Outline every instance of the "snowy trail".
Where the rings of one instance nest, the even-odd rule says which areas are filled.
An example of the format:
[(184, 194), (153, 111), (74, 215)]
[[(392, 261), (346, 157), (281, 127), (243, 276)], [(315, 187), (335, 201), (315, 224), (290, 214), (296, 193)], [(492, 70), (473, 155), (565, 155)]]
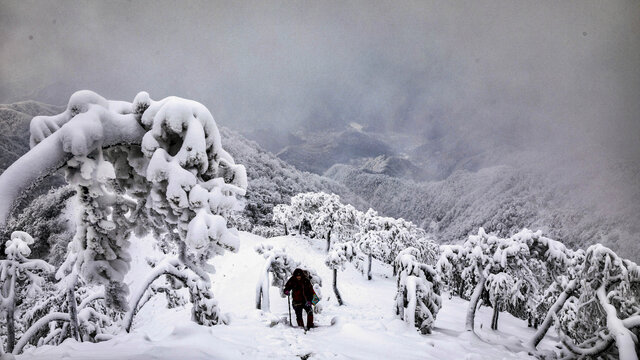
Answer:
[[(247, 233), (241, 233), (241, 245), (238, 253), (228, 253), (211, 261), (217, 270), (213, 277), (213, 291), (223, 312), (229, 314), (230, 324), (208, 328), (191, 323), (189, 308), (166, 309), (163, 296), (154, 297), (140, 312), (134, 323), (132, 334), (122, 334), (109, 341), (96, 344), (67, 341), (59, 347), (46, 346), (28, 350), (19, 359), (212, 359), (299, 359), (303, 357), (311, 359), (517, 359), (530, 358), (521, 345), (534, 333), (524, 322), (505, 313), (501, 314), (499, 331), (490, 331), (491, 309), (481, 308), (477, 316), (477, 335), (464, 331), (464, 319), (467, 302), (458, 298), (449, 299), (443, 294), (443, 306), (437, 317), (433, 334), (423, 336), (393, 315), (393, 305), (396, 285), (389, 266), (374, 262), (374, 279), (369, 281), (350, 265), (343, 271), (338, 273), (338, 286), (346, 305), (338, 306), (331, 288), (331, 270), (324, 265), (324, 241), (285, 237), (266, 239)], [(292, 257), (316, 270), (322, 278), (322, 313), (315, 315), (316, 324), (327, 325), (337, 316), (337, 325), (313, 329), (305, 334), (302, 329), (289, 327), (288, 321), (287, 298), (281, 298), (277, 289), (270, 288), (271, 314), (255, 309), (255, 286), (265, 259), (252, 249), (261, 242), (285, 249)], [(140, 250), (129, 277), (132, 281), (144, 273), (144, 256), (150, 252), (152, 239), (138, 239), (134, 246)], [(541, 344), (541, 348), (550, 348), (553, 344), (547, 338)], [(285, 323), (275, 323), (284, 318)]]

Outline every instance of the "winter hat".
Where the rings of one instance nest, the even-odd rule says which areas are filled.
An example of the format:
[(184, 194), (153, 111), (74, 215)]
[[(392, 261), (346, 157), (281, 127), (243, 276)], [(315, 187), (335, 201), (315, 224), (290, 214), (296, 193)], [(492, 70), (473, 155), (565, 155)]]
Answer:
[(293, 273), (293, 276), (303, 276), (304, 278), (304, 273), (302, 269), (298, 268), (296, 268)]

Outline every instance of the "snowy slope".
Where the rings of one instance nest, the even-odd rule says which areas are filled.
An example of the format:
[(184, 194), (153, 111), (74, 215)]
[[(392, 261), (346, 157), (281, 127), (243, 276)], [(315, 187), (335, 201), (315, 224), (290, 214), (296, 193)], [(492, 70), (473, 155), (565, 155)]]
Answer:
[[(190, 321), (189, 308), (166, 309), (164, 297), (156, 296), (140, 311), (131, 334), (121, 334), (109, 341), (96, 344), (76, 342), (70, 339), (57, 347), (47, 346), (28, 350), (16, 359), (258, 359), (299, 359), (307, 354), (309, 359), (521, 359), (529, 357), (520, 345), (534, 333), (522, 320), (516, 319), (505, 313), (501, 315), (499, 332), (490, 330), (491, 309), (481, 308), (477, 320), (477, 336), (464, 331), (465, 300), (443, 296), (443, 307), (438, 315), (433, 335), (421, 335), (414, 329), (394, 317), (392, 310), (395, 291), (395, 281), (391, 276), (391, 269), (379, 263), (374, 263), (374, 280), (368, 281), (351, 266), (338, 275), (339, 287), (347, 306), (338, 307), (331, 290), (331, 272), (324, 264), (323, 242), (291, 237), (266, 239), (247, 233), (241, 233), (241, 248), (237, 253), (229, 253), (212, 261), (218, 271), (213, 276), (213, 290), (223, 311), (230, 315), (230, 324), (211, 327), (200, 326)], [(280, 297), (277, 288), (270, 289), (272, 315), (255, 309), (255, 288), (264, 259), (252, 249), (258, 243), (266, 243), (285, 248), (289, 254), (318, 271), (323, 280), (321, 305), (325, 308), (316, 318), (316, 324), (328, 325), (334, 317), (338, 320), (335, 326), (315, 328), (306, 334), (300, 329), (276, 321), (287, 316), (287, 301)], [(146, 272), (145, 257), (153, 254), (151, 238), (132, 240), (133, 266), (128, 278), (133, 293)], [(546, 338), (540, 346), (549, 349), (553, 343)]]

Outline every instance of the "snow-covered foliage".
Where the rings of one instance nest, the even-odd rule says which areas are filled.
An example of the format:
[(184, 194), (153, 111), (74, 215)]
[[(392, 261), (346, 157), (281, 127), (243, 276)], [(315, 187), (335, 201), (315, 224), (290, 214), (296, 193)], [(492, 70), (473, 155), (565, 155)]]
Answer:
[[(0, 232), (0, 238), (8, 239), (13, 231), (23, 231), (29, 234), (35, 239), (40, 239), (30, 246), (32, 258), (43, 259), (55, 266), (60, 265), (66, 256), (67, 244), (73, 239), (74, 228), (68, 216), (72, 211), (68, 211), (69, 205), (73, 197), (76, 193), (72, 186), (67, 185), (50, 191), (37, 197), (17, 215), (10, 218), (6, 225)], [(4, 251), (4, 242), (0, 246), (0, 258)]]
[[(209, 111), (200, 103), (175, 97), (154, 101), (144, 92), (139, 93), (132, 103), (107, 100), (90, 91), (79, 91), (72, 95), (65, 112), (54, 116), (36, 116), (31, 123), (31, 144), (33, 148), (0, 176), (1, 191), (9, 204), (0, 205), (0, 219), (3, 226), (16, 194), (38, 178), (60, 168), (64, 168), (67, 182), (73, 186), (77, 194), (77, 208), (76, 232), (68, 254), (57, 276), (66, 292), (69, 308), (70, 326), (77, 339), (80, 325), (90, 332), (105, 319), (99, 314), (89, 309), (76, 309), (76, 292), (78, 282), (103, 285), (106, 304), (113, 309), (135, 313), (138, 299), (132, 309), (128, 300), (129, 289), (123, 280), (129, 269), (129, 237), (135, 231), (139, 236), (152, 230), (167, 252), (175, 252), (179, 260), (154, 271), (180, 279), (189, 289), (194, 306), (193, 317), (196, 322), (208, 325), (217, 324), (219, 317), (217, 306), (209, 289), (211, 285), (207, 273), (215, 270), (206, 262), (213, 256), (236, 250), (239, 245), (236, 231), (228, 227), (226, 218), (243, 207), (240, 199), (245, 195), (247, 184), (246, 171), (222, 147), (219, 131)], [(137, 291), (144, 295), (146, 288)]]
[(370, 208), (366, 213), (356, 210), (353, 206), (340, 204), (340, 199), (336, 194), (316, 193), (303, 193), (291, 198), (291, 205), (279, 205), (274, 208), (273, 220), (284, 226), (285, 230), (298, 229), (299, 234), (303, 232), (305, 226), (308, 225), (311, 235), (319, 235), (327, 239), (327, 251), (330, 250), (332, 239), (336, 242), (354, 241), (359, 253), (356, 266), (365, 272), (363, 261), (367, 259), (367, 276), (371, 280), (371, 263), (374, 258), (391, 265), (398, 253), (403, 249), (411, 245), (419, 250), (417, 258), (426, 263), (435, 264), (439, 254), (438, 246), (431, 239), (425, 231), (405, 220), (379, 216), (377, 212)]
[(398, 267), (397, 286), (397, 290), (395, 308), (396, 314), (400, 316), (403, 320), (411, 325), (417, 327), (424, 334), (430, 333), (441, 305), (440, 288), (440, 280), (437, 273), (431, 266), (419, 262), (415, 256), (421, 253), (415, 248), (409, 247), (400, 252), (394, 261), (394, 265)]
[(340, 197), (335, 194), (320, 193), (311, 193), (302, 193), (292, 197), (290, 205), (279, 205), (274, 208), (274, 213), (273, 218), (275, 222), (285, 227), (285, 233), (289, 233), (292, 229), (296, 229), (298, 233), (302, 233), (305, 225), (309, 226), (312, 234), (318, 237), (323, 238), (327, 241), (327, 251), (329, 251), (332, 239), (339, 242), (352, 238), (357, 226), (359, 212), (352, 205), (345, 205), (340, 202)]
[[(289, 256), (284, 249), (277, 249), (269, 245), (260, 244), (255, 247), (255, 251), (266, 259), (256, 286), (256, 308), (268, 312), (270, 311), (269, 285), (279, 288), (281, 297), (285, 297), (284, 292), (284, 288), (286, 283), (292, 275), (295, 269), (299, 268), (303, 270), (310, 281), (319, 299), (322, 299), (320, 288), (322, 284), (322, 280), (315, 270), (312, 269)], [(313, 310), (318, 312), (322, 310), (318, 303)], [(271, 283), (269, 280), (269, 274), (271, 274)]]
[[(602, 355), (606, 350), (609, 355), (622, 359), (637, 359), (638, 337), (640, 333), (640, 267), (633, 262), (620, 257), (609, 248), (597, 244), (589, 247), (586, 251), (583, 268), (578, 278), (580, 285), (580, 295), (566, 306), (560, 315), (557, 328), (567, 349), (576, 355)], [(609, 348), (615, 342), (615, 348)]]
[[(477, 235), (472, 235), (459, 247), (443, 247), (443, 251), (436, 267), (449, 283), (449, 287), (459, 287), (466, 286), (465, 295), (472, 289), (467, 317), (466, 330), (473, 330), (474, 324), (475, 310), (487, 284), (487, 280), (490, 275), (504, 273), (513, 279), (512, 288), (508, 289), (513, 299), (525, 301), (527, 297), (525, 293), (533, 291), (538, 285), (532, 270), (528, 267), (528, 260), (530, 255), (527, 243), (518, 236), (504, 239), (486, 233), (483, 228), (480, 228)], [(456, 271), (463, 271), (458, 275)]]
[[(34, 239), (27, 233), (20, 231), (14, 231), (11, 235), (11, 239), (7, 240), (5, 247), (6, 260), (0, 260), (0, 315), (5, 319), (7, 337), (6, 352), (12, 353), (16, 344), (16, 319), (21, 319), (21, 313), (28, 309), (17, 309), (17, 303), (22, 303), (26, 299), (33, 299), (41, 293), (45, 280), (43, 276), (54, 271), (53, 266), (40, 259), (27, 259), (31, 252), (30, 245), (34, 244)], [(29, 329), (19, 329), (25, 332)], [(0, 347), (5, 347), (3, 343)]]
[(331, 249), (327, 255), (325, 263), (330, 269), (337, 269), (344, 270), (346, 263), (354, 260), (356, 256), (356, 248), (353, 242), (350, 241), (346, 242), (332, 245)]
[(460, 245), (440, 245), (440, 256), (435, 267), (443, 283), (450, 293), (456, 292), (455, 293), (462, 298), (465, 298), (465, 289), (466, 285), (465, 280), (462, 276), (465, 267), (465, 263), (462, 259), (463, 247)]

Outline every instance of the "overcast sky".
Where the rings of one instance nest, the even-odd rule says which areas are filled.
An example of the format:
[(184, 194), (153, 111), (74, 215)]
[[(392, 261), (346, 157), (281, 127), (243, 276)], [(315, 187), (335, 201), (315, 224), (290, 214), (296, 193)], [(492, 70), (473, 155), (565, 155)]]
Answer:
[(236, 129), (280, 126), (289, 129), (338, 125), (352, 121), (411, 132), (448, 131), (470, 142), (521, 142), (523, 146), (577, 149), (589, 143), (616, 157), (636, 158), (640, 152), (640, 0), (516, 1), (388, 1), (241, 1), (237, 2), (151, 1), (0, 1), (0, 103), (32, 99), (63, 105), (74, 90), (89, 88), (108, 98), (131, 101), (138, 91), (147, 90), (155, 100), (172, 94), (197, 100), (208, 106), (219, 123)]

